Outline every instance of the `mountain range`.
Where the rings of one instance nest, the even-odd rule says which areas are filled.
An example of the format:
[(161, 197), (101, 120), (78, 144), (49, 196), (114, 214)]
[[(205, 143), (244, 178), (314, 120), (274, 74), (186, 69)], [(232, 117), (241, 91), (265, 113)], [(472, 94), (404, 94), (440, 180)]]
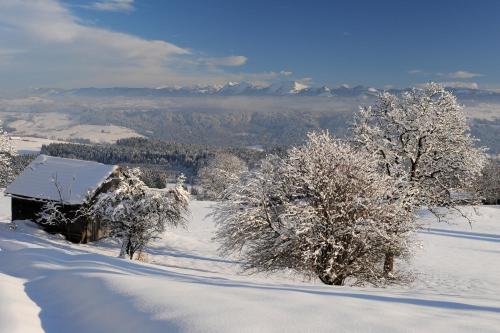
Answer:
[[(199, 96), (307, 96), (330, 97), (353, 97), (376, 96), (384, 90), (372, 87), (368, 87), (359, 85), (352, 87), (345, 85), (338, 86), (333, 88), (325, 86), (312, 86), (296, 81), (282, 81), (265, 86), (258, 85), (247, 82), (229, 82), (223, 85), (165, 86), (155, 88), (121, 87), (98, 88), (94, 87), (79, 88), (73, 89), (39, 88), (34, 91), (38, 94), (56, 96), (108, 97), (120, 96), (125, 97), (176, 97)], [(500, 92), (487, 90), (464, 88), (447, 88), (451, 91), (460, 99), (480, 99), (484, 101), (500, 102)], [(397, 93), (407, 89), (390, 89), (389, 92)]]

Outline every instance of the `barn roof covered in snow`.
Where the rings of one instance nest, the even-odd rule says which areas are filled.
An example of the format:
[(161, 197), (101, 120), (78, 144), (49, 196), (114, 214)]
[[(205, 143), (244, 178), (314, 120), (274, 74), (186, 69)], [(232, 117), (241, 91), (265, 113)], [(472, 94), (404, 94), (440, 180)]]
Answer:
[(17, 196), (56, 201), (62, 201), (68, 204), (81, 204), (87, 199), (88, 195), (94, 193), (102, 184), (118, 167), (113, 165), (107, 165), (96, 162), (39, 155), (35, 160), (31, 162), (21, 174), (6, 188), (5, 193), (13, 196)]

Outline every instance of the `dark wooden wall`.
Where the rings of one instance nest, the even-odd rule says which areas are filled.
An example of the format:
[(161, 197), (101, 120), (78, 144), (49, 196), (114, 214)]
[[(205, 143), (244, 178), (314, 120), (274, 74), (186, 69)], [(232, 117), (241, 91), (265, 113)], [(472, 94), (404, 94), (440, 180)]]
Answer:
[[(86, 218), (80, 218), (73, 223), (62, 223), (55, 225), (47, 225), (39, 223), (47, 232), (63, 234), (67, 240), (77, 243), (85, 243), (98, 240), (106, 235), (106, 231), (101, 222), (102, 221)], [(45, 202), (26, 198), (12, 197), (12, 220), (30, 220), (36, 222), (39, 214), (43, 208)], [(76, 211), (81, 207), (78, 205), (67, 205), (63, 207), (62, 212), (70, 218), (74, 218)]]

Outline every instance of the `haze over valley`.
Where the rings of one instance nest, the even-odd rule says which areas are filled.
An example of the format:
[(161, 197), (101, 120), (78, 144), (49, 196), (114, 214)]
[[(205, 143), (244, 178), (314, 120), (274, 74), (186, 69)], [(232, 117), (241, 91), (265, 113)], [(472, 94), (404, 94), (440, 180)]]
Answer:
[[(70, 89), (36, 89), (11, 97), (0, 98), (0, 116), (9, 132), (16, 136), (27, 136), (66, 141), (87, 142), (113, 142), (117, 139), (140, 136), (178, 142), (230, 146), (255, 146), (270, 147), (278, 145), (288, 146), (302, 141), (309, 130), (326, 129), (340, 137), (348, 135), (354, 112), (360, 107), (372, 104), (383, 90), (370, 87), (312, 87), (292, 81), (285, 81), (268, 86), (257, 86), (247, 83), (230, 83), (220, 86), (170, 87), (154, 88), (92, 88)], [(496, 139), (500, 132), (500, 92), (475, 89), (453, 89), (464, 109), (474, 135), (495, 154), (500, 153), (500, 143)], [(392, 88), (391, 92), (400, 92)]]

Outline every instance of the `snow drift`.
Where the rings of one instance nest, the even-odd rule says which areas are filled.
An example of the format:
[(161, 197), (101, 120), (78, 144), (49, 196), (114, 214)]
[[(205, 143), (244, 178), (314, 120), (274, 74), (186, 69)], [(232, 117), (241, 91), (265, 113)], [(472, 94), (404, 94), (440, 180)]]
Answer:
[(383, 332), (496, 332), (500, 324), (500, 266), (492, 263), (498, 262), (500, 238), (500, 207), (482, 207), (471, 228), (463, 219), (456, 217), (450, 225), (433, 223), (427, 215), (421, 219), (429, 227), (419, 233), (424, 246), (414, 260), (415, 282), (409, 287), (390, 287), (383, 289), (351, 287), (330, 287), (314, 282), (305, 282), (285, 274), (268, 276), (261, 275), (249, 276), (240, 275), (237, 261), (216, 256), (216, 245), (211, 240), (214, 229), (212, 221), (203, 217), (210, 211), (208, 202), (191, 203), (192, 214), (188, 229), (170, 230), (148, 250), (148, 263), (118, 259), (119, 248), (109, 240), (93, 245), (77, 245), (66, 242), (60, 237), (46, 234), (30, 222), (19, 222), (16, 232), (8, 229), (8, 199), (4, 198), (1, 205), (0, 242), (0, 332), (226, 332), (356, 332), (360, 331)]

